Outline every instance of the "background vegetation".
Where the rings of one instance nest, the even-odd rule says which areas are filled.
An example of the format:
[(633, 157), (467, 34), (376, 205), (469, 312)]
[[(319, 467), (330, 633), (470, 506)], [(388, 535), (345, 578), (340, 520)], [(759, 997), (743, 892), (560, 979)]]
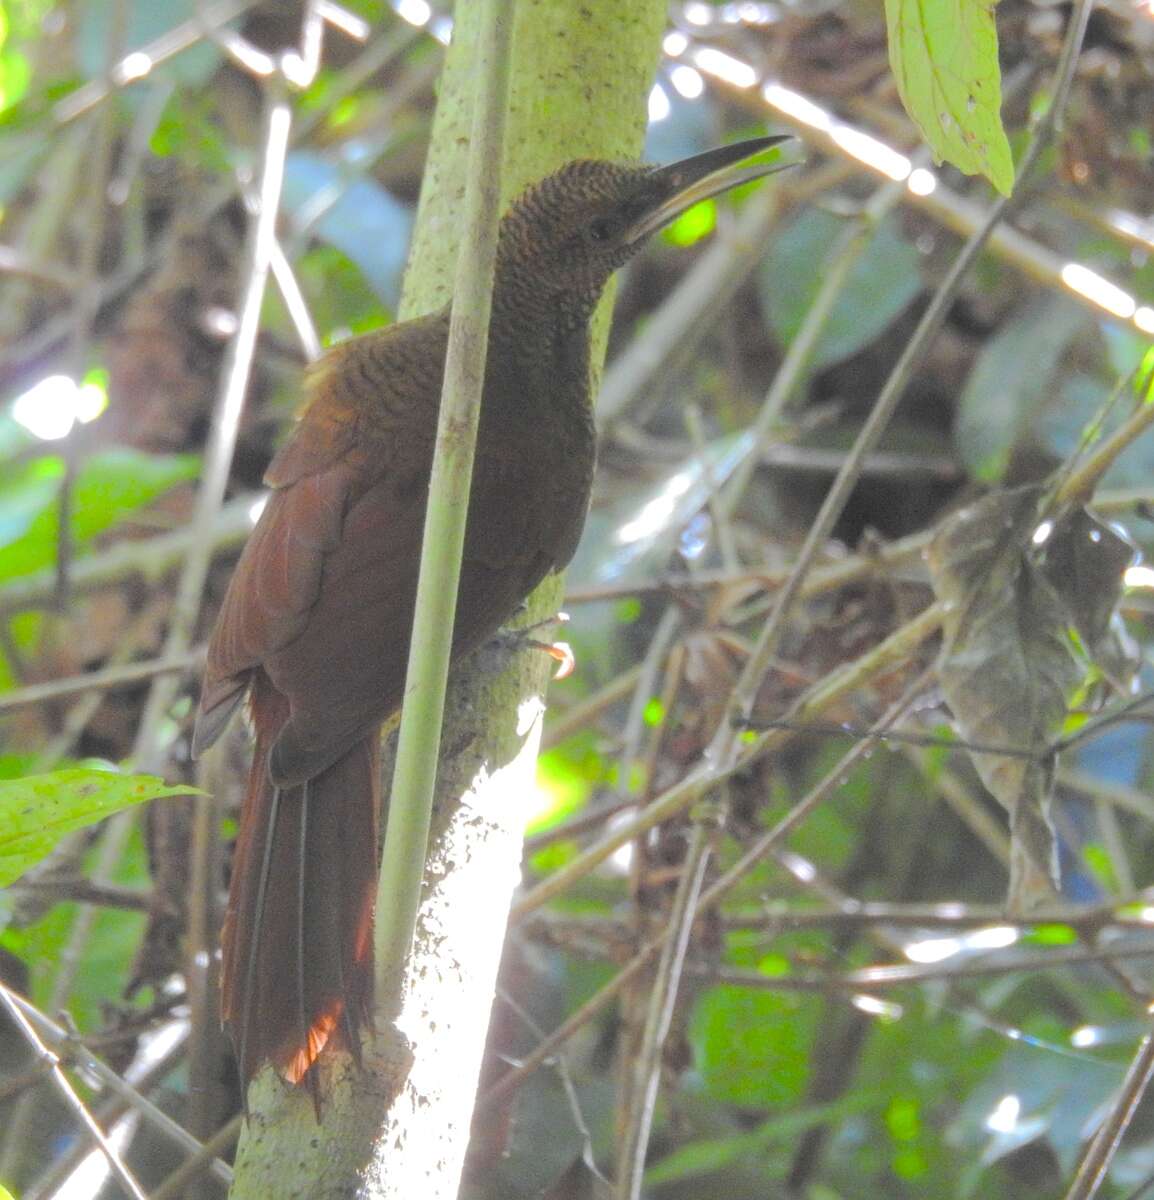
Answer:
[[(949, 94), (960, 63), (923, 79), (901, 49), (917, 10), (893, 0), (886, 11), (835, 2), (674, 4), (651, 101), (647, 157), (660, 162), (768, 128), (802, 136), (808, 163), (770, 186), (686, 213), (622, 278), (598, 415), (603, 436), (596, 502), (566, 589), (577, 674), (552, 688), (537, 790), (527, 803), (526, 881), (509, 934), (465, 1187), (473, 1197), (593, 1196), (644, 1160), (645, 1196), (1089, 1196), (1100, 1162), (1110, 1167), (1101, 1195), (1136, 1198), (1154, 1187), (1154, 1139), (1140, 1099), (1149, 1065), (1151, 817), (1148, 721), (1151, 575), (1138, 559), (1151, 531), (1154, 296), (1151, 141), (1154, 15), (1148, 5), (1004, 3), (998, 13), (1004, 146), (989, 92)], [(219, 1160), (190, 1184), (170, 1175), (203, 1142), (228, 1159), (239, 1100), (208, 984), (245, 745), (215, 778), (196, 778), (186, 753), (196, 666), (269, 460), (299, 398), (300, 367), (321, 345), (394, 319), (449, 17), (416, 0), (313, 5), (319, 63), (292, 5), (6, 0), (0, 15), (0, 774), (1, 855), (0, 976), (0, 1180), (22, 1196), (121, 1194), (74, 1101), (86, 1104), (150, 1195), (220, 1194), (229, 1171)], [(298, 48), (277, 242), (243, 413), (228, 434), (251, 191), (268, 154), (266, 80), (283, 47)], [(82, 832), (54, 827), (120, 764), (211, 795), (157, 802)], [(972, 153), (934, 143), (987, 183), (930, 160), (934, 110)], [(998, 85), (987, 30), (948, 41), (974, 53), (983, 88)], [(30, 1030), (64, 1058), (70, 1093), (36, 1054)], [(990, 236), (971, 270), (952, 278), (962, 242)], [(115, 804), (162, 794), (156, 779), (123, 784)], [(895, 722), (903, 738), (862, 740), (878, 721)], [(1045, 882), (1052, 850), (1062, 866), (1059, 893)]]

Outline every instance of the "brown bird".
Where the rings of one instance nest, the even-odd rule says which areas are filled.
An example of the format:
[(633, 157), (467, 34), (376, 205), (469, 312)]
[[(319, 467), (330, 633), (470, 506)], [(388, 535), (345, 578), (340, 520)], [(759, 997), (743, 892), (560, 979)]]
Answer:
[[(373, 902), (377, 867), (378, 743), (381, 724), (401, 706), (449, 324), (449, 308), (338, 344), (308, 371), (302, 416), (265, 474), (272, 494), (238, 562), (211, 640), (193, 743), (197, 755), (217, 739), (233, 712), (246, 697), (256, 743), (241, 819), (223, 935), (222, 1006), (246, 1084), (266, 1060), (292, 1084), (304, 1080), (324, 1046), (336, 1038), (355, 1054), (371, 1007)], [(488, 640), (546, 574), (562, 569), (573, 555), (585, 518), (596, 456), (590, 385), (589, 319), (607, 279), (655, 232), (692, 204), (786, 165), (775, 161), (740, 165), (784, 139), (765, 137), (717, 149), (665, 167), (576, 160), (525, 191), (500, 223), (487, 364), (453, 638), (455, 658)]]

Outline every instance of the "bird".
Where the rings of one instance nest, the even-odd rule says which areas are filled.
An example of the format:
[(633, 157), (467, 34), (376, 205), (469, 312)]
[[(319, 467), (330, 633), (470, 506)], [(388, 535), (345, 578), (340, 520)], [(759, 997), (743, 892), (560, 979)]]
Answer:
[[(194, 758), (216, 742), (235, 711), (245, 704), (255, 744), (241, 812), (222, 936), (221, 1017), (231, 1033), (243, 1090), (266, 1062), (289, 1084), (309, 1083), (320, 1114), (315, 1063), (326, 1045), (343, 1045), (359, 1062), (361, 1030), (371, 1026), (373, 982), (372, 930), (378, 856), (380, 730), (401, 707), (452, 302), (441, 310), (337, 343), (305, 372), (305, 399), (295, 424), (265, 473), (270, 495), (237, 562), (211, 634), (192, 743)], [(590, 320), (605, 283), (653, 234), (697, 202), (781, 169), (780, 135), (725, 145), (664, 166), (585, 159), (573, 160), (525, 190), (500, 220), (484, 381), (452, 644), (454, 661), (489, 640), (547, 574), (563, 569), (576, 549), (588, 507), (596, 454), (590, 374)]]

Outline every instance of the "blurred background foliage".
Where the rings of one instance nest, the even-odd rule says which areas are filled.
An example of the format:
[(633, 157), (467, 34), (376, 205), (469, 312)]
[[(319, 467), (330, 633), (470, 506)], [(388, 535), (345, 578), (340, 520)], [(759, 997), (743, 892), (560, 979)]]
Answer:
[[(631, 266), (621, 282), (599, 420), (603, 433), (594, 510), (568, 582), (576, 676), (554, 686), (525, 861), (532, 876), (555, 871), (604, 829), (685, 776), (727, 716), (734, 682), (817, 506), (958, 246), (991, 202), (990, 186), (926, 158), (889, 74), (881, 6), (806, 0), (796, 3), (674, 3), (651, 101), (647, 156), (660, 162), (767, 129), (800, 133), (809, 161), (774, 187), (689, 211)], [(646, 1186), (648, 1196), (1047, 1197), (1060, 1194), (1148, 1023), (1153, 809), (1148, 721), (1117, 722), (1062, 755), (1053, 807), (1065, 878), (1043, 921), (1005, 921), (1007, 821), (950, 733), (949, 714), (931, 685), (905, 722), (931, 742), (895, 742), (871, 755), (696, 927), (666, 1048)], [(161, 657), (237, 301), (247, 192), (260, 150), (260, 93), (221, 29), (271, 52), (297, 40), (298, 7), (250, 0), (4, 0), (0, 7), (0, 779), (83, 765), (131, 763), (186, 782), (193, 675), (142, 737), (149, 663)], [(757, 699), (756, 717), (777, 720), (805, 688), (869, 651), (930, 601), (922, 550), (936, 521), (991, 487), (1037, 482), (1134, 415), (1133, 373), (1150, 372), (1154, 313), (1151, 101), (1154, 96), (1154, 8), (1107, 0), (1093, 13), (1065, 124), (1016, 215), (965, 282), (826, 548), (822, 567), (861, 567), (807, 595)], [(294, 411), (309, 349), (389, 322), (395, 312), (449, 14), (417, 0), (349, 0), (328, 12), (320, 73), (296, 99), (279, 226), (283, 266), (265, 301), (258, 351), (193, 651), (210, 627), (270, 458)], [(64, 1010), (87, 1045), (203, 1139), (238, 1111), (230, 1060), (194, 978), (190, 917), (205, 906), (218, 917), (239, 788), (231, 777), (201, 781), (221, 802), (206, 852), (186, 800), (152, 804), (110, 851), (99, 829), (72, 835), (0, 900), (0, 975), (52, 1016)], [(678, 879), (689, 815), (639, 840), (510, 933), (491, 1041), (490, 1083), (596, 991), (664, 921)], [(474, 1197), (592, 1196), (609, 1165), (647, 994), (643, 976), (512, 1094), (478, 1110), (466, 1192)], [(113, 1184), (57, 1191), (90, 1151), (12, 1026), (0, 1023), (0, 1179), (26, 1196), (116, 1194)], [(790, 739), (729, 782), (716, 836), (716, 875), (837, 763), (849, 736), (826, 729)], [(1050, 0), (1004, 0), (998, 11), (1006, 127), (1016, 156), (1045, 94), (1070, 8)], [(1125, 682), (1088, 679), (1079, 706), (1085, 717), (1150, 684), (1151, 576), (1134, 558), (1115, 614), (1118, 579), (1076, 578), (1090, 600), (1105, 595)], [(1098, 509), (1142, 549), (1154, 541), (1154, 437), (1138, 438), (1101, 481)], [(754, 432), (770, 387), (825, 278), (854, 252), (827, 322), (769, 434)], [(825, 720), (866, 728), (932, 660), (932, 644), (840, 701)], [(1103, 1195), (1138, 1197), (1154, 1178), (1154, 1118), (1141, 1108)], [(129, 1122), (129, 1162), (154, 1186), (176, 1161), (149, 1127)], [(25, 688), (146, 664), (115, 685), (32, 700)], [(96, 1107), (108, 1099), (90, 1075), (77, 1084)]]

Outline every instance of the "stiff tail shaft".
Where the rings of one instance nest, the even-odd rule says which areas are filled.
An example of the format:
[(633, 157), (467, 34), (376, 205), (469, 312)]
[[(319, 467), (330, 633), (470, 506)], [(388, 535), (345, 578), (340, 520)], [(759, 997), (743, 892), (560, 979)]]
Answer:
[(271, 748), (288, 715), (287, 703), (260, 671), (249, 693), (256, 743), (233, 864), (231, 889), (223, 935), (222, 1012), (232, 1034), (245, 1086), (266, 1060), (291, 1084), (304, 1081), (322, 1048), (335, 1038), (358, 1056), (360, 1027), (370, 1019), (372, 995), (372, 916), (377, 870), (378, 750), (375, 736), (355, 744), (343, 757), (308, 782), (288, 788), (274, 787), (267, 772)]

